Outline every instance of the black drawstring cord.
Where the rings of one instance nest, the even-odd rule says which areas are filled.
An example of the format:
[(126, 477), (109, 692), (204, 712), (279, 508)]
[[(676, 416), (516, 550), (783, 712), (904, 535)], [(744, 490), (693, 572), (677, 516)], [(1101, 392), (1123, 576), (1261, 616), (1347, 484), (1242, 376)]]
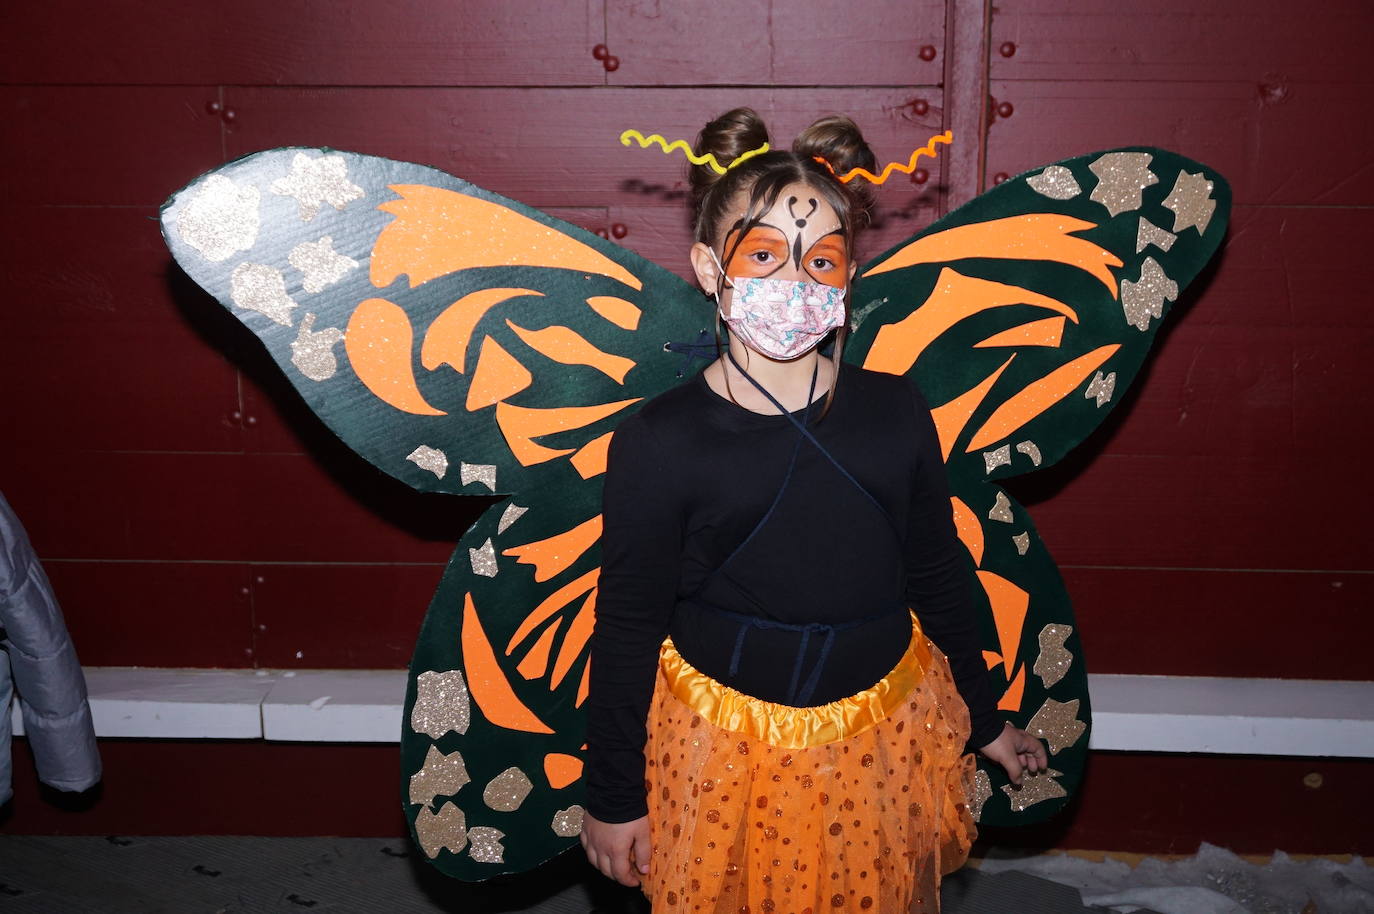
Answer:
[(714, 360), (719, 353), (717, 344), (707, 329), (699, 330), (696, 341), (690, 342), (666, 342), (663, 347), (666, 352), (679, 352), (684, 354), (683, 364), (676, 373), (677, 378), (682, 378), (694, 359), (699, 358), (709, 361)]
[(740, 366), (731, 351), (727, 348), (726, 355), (741, 375), (745, 378), (773, 404), (816, 448), (831, 464), (865, 496), (889, 522), (899, 542), (904, 542), (905, 535), (882, 505), (815, 437), (807, 427), (792, 415), (761, 385)]

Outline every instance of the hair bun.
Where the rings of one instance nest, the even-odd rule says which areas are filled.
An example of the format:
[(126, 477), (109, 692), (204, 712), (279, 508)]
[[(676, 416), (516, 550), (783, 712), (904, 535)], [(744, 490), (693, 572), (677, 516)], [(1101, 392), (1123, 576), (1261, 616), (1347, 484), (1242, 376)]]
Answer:
[[(799, 134), (792, 144), (792, 151), (807, 160), (817, 156), (824, 158), (837, 175), (843, 175), (857, 166), (872, 171), (876, 168), (876, 158), (857, 125), (848, 117), (832, 115), (817, 120)], [(872, 208), (873, 190), (869, 183), (857, 181), (844, 185), (857, 205), (856, 209), (866, 213)]]
[[(752, 108), (742, 107), (728, 111), (706, 124), (698, 135), (694, 149), (697, 155), (712, 154), (721, 167), (728, 167), (736, 158), (769, 142), (768, 132), (761, 117)], [(712, 185), (722, 177), (708, 164), (692, 165), (689, 174), (694, 200), (699, 200)]]
[(862, 167), (871, 170), (875, 167), (876, 159), (858, 127), (853, 121), (844, 116), (832, 115), (818, 120), (802, 131), (793, 142), (792, 148), (795, 153), (806, 158), (817, 156), (825, 158), (838, 174), (843, 174), (853, 168)]

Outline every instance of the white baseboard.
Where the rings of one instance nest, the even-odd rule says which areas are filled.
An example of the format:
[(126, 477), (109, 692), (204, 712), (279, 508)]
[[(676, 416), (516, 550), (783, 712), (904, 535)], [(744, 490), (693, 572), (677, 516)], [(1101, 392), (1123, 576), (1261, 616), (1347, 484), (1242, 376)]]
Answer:
[[(407, 673), (399, 670), (314, 670), (292, 671), (87, 667), (85, 673), (98, 737), (174, 739), (261, 739), (288, 742), (398, 743)], [(1094, 726), (1089, 747), (1101, 750), (1374, 758), (1374, 682), (1225, 678), (1098, 674), (1089, 676)], [(16, 735), (23, 732), (17, 705), (11, 710)]]

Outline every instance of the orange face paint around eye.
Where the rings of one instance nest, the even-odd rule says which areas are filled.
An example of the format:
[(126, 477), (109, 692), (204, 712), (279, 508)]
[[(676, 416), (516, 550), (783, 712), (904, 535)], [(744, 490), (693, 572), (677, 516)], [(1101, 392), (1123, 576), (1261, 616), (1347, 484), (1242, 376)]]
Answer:
[[(803, 267), (810, 276), (818, 282), (837, 287), (844, 287), (849, 277), (849, 267), (848, 255), (842, 237), (836, 233), (822, 238), (809, 249), (803, 259)], [(814, 264), (819, 258), (829, 262), (829, 267), (819, 268)]]
[[(779, 230), (766, 226), (755, 226), (749, 230), (732, 252), (726, 268), (726, 276), (755, 277), (764, 277), (774, 272), (789, 259), (788, 241)], [(725, 249), (730, 252), (734, 233), (727, 235)]]

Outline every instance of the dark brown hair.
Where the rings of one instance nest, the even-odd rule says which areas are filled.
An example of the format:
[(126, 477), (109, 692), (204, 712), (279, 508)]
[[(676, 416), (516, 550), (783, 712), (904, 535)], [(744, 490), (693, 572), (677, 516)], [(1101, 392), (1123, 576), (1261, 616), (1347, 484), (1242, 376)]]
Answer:
[[(734, 160), (769, 141), (767, 130), (758, 114), (750, 108), (736, 108), (715, 118), (702, 129), (694, 148), (698, 155), (709, 153), (727, 170), (723, 176), (706, 164), (691, 167), (690, 174), (694, 240), (716, 249), (728, 208), (740, 194), (748, 194), (737, 245), (749, 227), (774, 205), (784, 186), (801, 182), (815, 189), (839, 216), (849, 258), (853, 261), (855, 236), (869, 223), (873, 192), (867, 184), (841, 184), (827, 167), (814, 159), (823, 156), (838, 175), (854, 167), (875, 168), (875, 158), (855, 123), (842, 116), (829, 116), (816, 121), (797, 136), (790, 150), (774, 150), (753, 156), (730, 168)], [(825, 416), (833, 402), (848, 325), (851, 294), (845, 294), (845, 323), (837, 330), (832, 353), (832, 381), (820, 418)], [(732, 251), (723, 251), (719, 262), (728, 265)], [(721, 344), (717, 328), (718, 352)]]

